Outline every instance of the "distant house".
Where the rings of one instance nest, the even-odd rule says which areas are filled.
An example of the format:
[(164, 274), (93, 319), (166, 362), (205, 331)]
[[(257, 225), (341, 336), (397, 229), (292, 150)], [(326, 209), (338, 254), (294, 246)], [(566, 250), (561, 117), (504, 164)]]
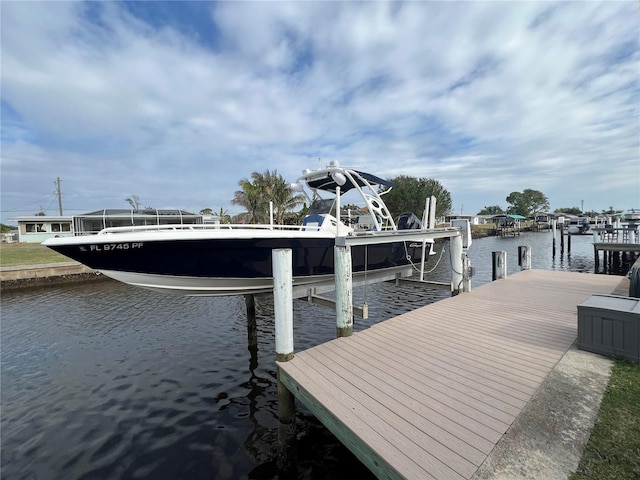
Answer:
[(97, 234), (102, 229), (110, 227), (122, 227), (144, 225), (197, 224), (212, 224), (219, 223), (219, 218), (215, 216), (206, 216), (195, 214), (181, 210), (155, 209), (138, 210), (126, 209), (106, 209), (75, 216), (40, 216), (18, 217), (11, 219), (18, 222), (18, 241), (22, 243), (40, 243), (49, 238), (65, 236)]
[(25, 217), (19, 217), (10, 219), (18, 222), (18, 241), (22, 243), (39, 243), (49, 238), (56, 237), (73, 236), (72, 223), (74, 218), (70, 216), (27, 216)]
[(555, 215), (553, 213), (543, 212), (537, 212), (534, 214), (535, 222), (538, 223), (549, 223), (552, 221), (551, 220), (555, 219)]
[(519, 227), (521, 221), (527, 219), (524, 216), (516, 214), (502, 214), (491, 217), (492, 222), (496, 224), (496, 226), (514, 226)]
[(487, 216), (481, 215), (451, 215), (449, 216), (445, 216), (445, 223), (451, 223), (452, 220), (468, 220), (470, 225), (479, 225), (487, 223)]

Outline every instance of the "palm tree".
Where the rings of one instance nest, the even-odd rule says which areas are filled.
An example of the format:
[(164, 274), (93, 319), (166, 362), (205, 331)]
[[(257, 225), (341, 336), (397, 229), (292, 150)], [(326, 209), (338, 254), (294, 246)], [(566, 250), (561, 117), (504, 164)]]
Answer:
[(261, 190), (257, 185), (245, 178), (239, 181), (239, 185), (241, 189), (234, 193), (234, 197), (231, 203), (235, 205), (240, 205), (246, 209), (249, 217), (248, 220), (251, 223), (263, 223), (266, 216)]
[(227, 224), (231, 222), (231, 217), (228, 211), (229, 210), (224, 209), (221, 207), (219, 212), (218, 214), (220, 221), (220, 223), (225, 224)]
[(238, 205), (242, 206), (247, 210), (251, 222), (267, 222), (269, 213), (269, 202), (274, 202), (275, 224), (283, 224), (285, 213), (303, 202), (305, 198), (301, 195), (295, 195), (289, 187), (285, 179), (274, 170), (273, 172), (267, 170), (263, 173), (255, 172), (251, 174), (251, 182), (247, 179), (242, 179), (239, 183), (241, 190), (236, 191), (232, 203)]
[(124, 200), (129, 203), (136, 212), (139, 208), (140, 199), (138, 195), (133, 194), (129, 197), (128, 197)]

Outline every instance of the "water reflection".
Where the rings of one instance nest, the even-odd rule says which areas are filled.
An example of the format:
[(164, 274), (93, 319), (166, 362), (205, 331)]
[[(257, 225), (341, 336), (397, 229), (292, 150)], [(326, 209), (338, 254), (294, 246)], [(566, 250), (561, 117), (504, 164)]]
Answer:
[[(2, 479), (44, 478), (87, 479), (115, 478), (196, 479), (274, 478), (277, 429), (273, 300), (269, 294), (256, 297), (254, 317), (248, 316), (244, 297), (196, 298), (165, 296), (112, 282), (100, 282), (3, 293), (1, 333)], [(517, 271), (517, 245), (531, 244), (533, 268), (593, 271), (593, 250), (588, 238), (574, 238), (571, 255), (551, 257), (551, 235), (536, 233), (508, 239), (489, 238), (475, 241), (469, 253), (477, 274), (471, 282), (475, 287), (491, 280), (491, 250), (507, 250), (509, 275)], [(298, 403), (298, 478), (372, 478), (371, 474), (301, 405)], [(380, 321), (448, 296), (448, 292), (412, 286), (397, 287), (389, 283), (355, 289), (354, 302), (369, 304), (369, 319), (356, 319), (354, 329), (358, 332)], [(335, 318), (332, 312), (297, 300), (294, 305), (294, 339), (297, 352), (335, 337)], [(440, 251), (430, 259), (431, 279), (449, 281), (449, 255), (436, 266)]]

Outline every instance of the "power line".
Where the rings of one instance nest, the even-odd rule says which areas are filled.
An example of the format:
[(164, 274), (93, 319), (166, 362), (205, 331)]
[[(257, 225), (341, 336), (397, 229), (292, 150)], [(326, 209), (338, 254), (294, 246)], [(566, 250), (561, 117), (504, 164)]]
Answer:
[[(14, 212), (18, 211), (23, 210), (34, 205), (45, 203), (43, 202), (52, 197), (46, 196), (39, 200), (19, 207), (14, 207), (10, 209), (1, 209), (0, 212)], [(56, 199), (54, 197), (52, 201)]]

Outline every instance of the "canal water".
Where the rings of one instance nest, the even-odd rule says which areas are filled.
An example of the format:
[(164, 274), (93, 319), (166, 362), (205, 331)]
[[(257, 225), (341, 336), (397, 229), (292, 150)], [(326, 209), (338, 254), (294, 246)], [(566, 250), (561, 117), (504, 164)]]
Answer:
[[(276, 478), (277, 409), (273, 301), (269, 294), (256, 297), (258, 346), (249, 348), (244, 297), (191, 298), (158, 294), (105, 280), (80, 284), (2, 292), (1, 329), (2, 479), (215, 479)], [(488, 238), (475, 240), (469, 252), (476, 273), (471, 285), (478, 286), (491, 280), (491, 251), (507, 250), (509, 274), (517, 271), (517, 245), (532, 245), (533, 268), (593, 272), (594, 264), (591, 237), (573, 237), (572, 255), (552, 258), (550, 233), (531, 233), (513, 238)], [(368, 479), (374, 477), (298, 402), (298, 462), (296, 479)], [(356, 302), (369, 304), (369, 320), (355, 320), (356, 332), (380, 321), (449, 296), (449, 292), (386, 283), (356, 289)], [(335, 316), (331, 311), (296, 300), (294, 307), (295, 350), (302, 350), (335, 338)], [(438, 254), (430, 258), (431, 279), (449, 281), (449, 253)]]

